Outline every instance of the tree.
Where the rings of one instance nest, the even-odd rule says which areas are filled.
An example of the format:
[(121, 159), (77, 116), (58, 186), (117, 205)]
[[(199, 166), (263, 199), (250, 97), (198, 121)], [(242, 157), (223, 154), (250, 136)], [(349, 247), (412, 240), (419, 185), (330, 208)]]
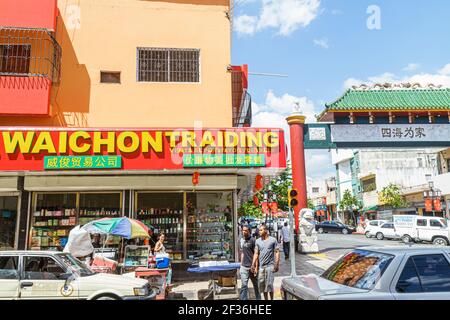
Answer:
[(307, 200), (307, 205), (309, 209), (313, 209), (314, 211), (315, 207), (315, 206), (313, 202), (309, 197)]
[(245, 203), (238, 209), (238, 216), (241, 217), (245, 217), (250, 216), (248, 217), (262, 218), (263, 214), (262, 210), (260, 206), (256, 206), (252, 201), (249, 201)]
[(393, 208), (395, 208), (406, 207), (407, 205), (406, 201), (403, 198), (400, 193), (400, 188), (398, 185), (390, 183), (386, 188), (385, 186), (379, 194), (379, 200), (380, 204)]
[(349, 223), (350, 225), (354, 225), (356, 218), (354, 214), (354, 210), (356, 209), (360, 209), (360, 204), (357, 198), (352, 194), (350, 190), (345, 190), (342, 199), (339, 204), (340, 208), (345, 211), (351, 213), (353, 218), (351, 219)]
[(348, 211), (353, 212), (354, 208), (359, 209), (360, 207), (360, 205), (358, 199), (354, 196), (352, 194), (350, 190), (345, 190), (342, 199), (339, 204), (340, 208), (344, 210), (344, 211)]
[[(288, 191), (292, 185), (292, 175), (290, 166), (288, 165), (286, 169), (277, 177), (269, 182), (262, 190), (255, 194), (261, 204), (264, 200), (264, 194), (269, 192), (276, 196), (276, 200), (274, 201), (278, 203), (278, 208), (282, 211), (289, 211), (288, 200)], [(249, 199), (246, 203), (242, 204), (238, 211), (239, 216), (246, 216), (263, 217), (261, 206), (254, 206), (253, 199)], [(269, 202), (273, 201), (269, 198)]]

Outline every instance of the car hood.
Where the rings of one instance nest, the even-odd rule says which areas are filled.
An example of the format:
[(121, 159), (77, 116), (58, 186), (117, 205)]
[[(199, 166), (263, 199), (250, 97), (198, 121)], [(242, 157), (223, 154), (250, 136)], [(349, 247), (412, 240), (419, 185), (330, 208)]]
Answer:
[(121, 275), (109, 274), (102, 273), (98, 273), (91, 276), (84, 277), (80, 277), (79, 280), (80, 283), (83, 287), (83, 284), (91, 286), (95, 286), (96, 285), (104, 287), (106, 289), (111, 289), (132, 288), (136, 288), (141, 287), (148, 283), (148, 281), (143, 279), (126, 277)]
[(333, 282), (323, 278), (316, 275), (310, 274), (312, 275), (299, 276), (299, 277), (283, 279), (282, 284), (282, 288), (287, 291), (304, 300), (316, 300), (323, 296), (329, 295), (352, 294), (361, 293), (365, 293), (369, 291), (367, 290), (353, 288)]

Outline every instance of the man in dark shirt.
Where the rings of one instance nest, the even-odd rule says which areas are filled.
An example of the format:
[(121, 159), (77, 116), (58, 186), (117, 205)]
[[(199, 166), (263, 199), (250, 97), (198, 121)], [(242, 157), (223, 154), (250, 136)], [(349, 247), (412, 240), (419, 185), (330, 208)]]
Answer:
[(242, 234), (243, 236), (240, 241), (241, 259), (241, 266), (240, 271), (241, 281), (240, 300), (248, 300), (248, 283), (249, 279), (251, 280), (255, 291), (256, 300), (260, 300), (260, 296), (257, 278), (257, 273), (256, 275), (255, 270), (252, 266), (256, 240), (251, 235), (251, 229), (247, 226), (242, 226)]

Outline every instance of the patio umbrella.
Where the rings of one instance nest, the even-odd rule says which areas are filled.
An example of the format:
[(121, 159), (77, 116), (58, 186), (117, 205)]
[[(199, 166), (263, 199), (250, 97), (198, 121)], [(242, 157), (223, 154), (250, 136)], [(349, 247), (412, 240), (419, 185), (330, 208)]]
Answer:
[(148, 232), (149, 228), (143, 223), (137, 220), (124, 217), (120, 218), (105, 218), (93, 221), (81, 227), (86, 230), (90, 233), (96, 233), (122, 237), (127, 239), (140, 238), (148, 238), (149, 236)]

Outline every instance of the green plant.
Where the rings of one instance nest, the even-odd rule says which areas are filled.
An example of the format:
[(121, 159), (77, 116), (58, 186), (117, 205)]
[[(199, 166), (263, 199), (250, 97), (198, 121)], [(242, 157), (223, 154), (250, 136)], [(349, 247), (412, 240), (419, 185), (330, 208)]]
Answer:
[(350, 190), (346, 190), (343, 195), (342, 199), (339, 203), (340, 208), (344, 211), (348, 211), (353, 212), (354, 209), (360, 209), (360, 204), (358, 200), (355, 196), (353, 196)]
[(390, 207), (395, 208), (407, 207), (407, 204), (406, 202), (400, 193), (400, 188), (398, 185), (394, 184), (389, 184), (387, 187), (383, 188), (381, 192), (379, 194), (379, 200), (380, 204)]
[(264, 215), (260, 206), (255, 206), (254, 203), (249, 201), (249, 202), (244, 203), (238, 210), (238, 216), (241, 217), (245, 217), (249, 216), (250, 217), (260, 218)]

